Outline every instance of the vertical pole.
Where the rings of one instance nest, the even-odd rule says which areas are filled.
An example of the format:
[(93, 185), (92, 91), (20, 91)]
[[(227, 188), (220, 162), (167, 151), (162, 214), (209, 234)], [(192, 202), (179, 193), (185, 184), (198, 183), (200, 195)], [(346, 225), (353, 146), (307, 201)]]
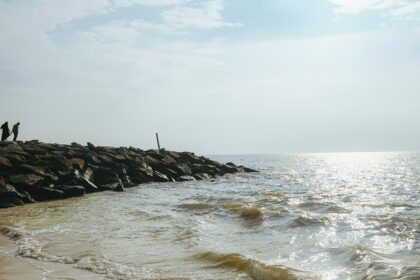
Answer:
[(156, 133), (157, 144), (158, 146), (158, 151), (160, 151), (160, 146), (158, 133)]

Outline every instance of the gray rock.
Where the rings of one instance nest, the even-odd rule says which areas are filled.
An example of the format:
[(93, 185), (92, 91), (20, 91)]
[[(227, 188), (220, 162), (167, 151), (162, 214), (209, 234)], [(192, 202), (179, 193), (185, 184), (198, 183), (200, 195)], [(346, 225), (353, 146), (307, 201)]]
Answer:
[(199, 174), (195, 174), (194, 177), (198, 180), (204, 180), (212, 178), (208, 175), (210, 174), (204, 173), (197, 173)]
[(38, 175), (32, 174), (17, 174), (15, 175), (11, 175), (10, 178), (11, 183), (14, 184), (24, 186), (33, 186), (38, 184), (44, 181), (44, 177)]
[(12, 185), (8, 184), (4, 184), (4, 182), (0, 182), (0, 196), (1, 198), (8, 197), (13, 197), (21, 199), (25, 196), (23, 195), (16, 190)]
[(3, 154), (16, 154), (24, 156), (30, 156), (30, 154), (24, 151), (20, 145), (15, 142), (7, 142), (7, 145), (3, 146), (0, 151)]
[(13, 167), (13, 166), (10, 161), (6, 158), (2, 157), (0, 157), (0, 170), (8, 170)]
[(87, 142), (87, 146), (90, 150), (95, 151), (96, 149), (95, 145), (89, 142)]
[(77, 158), (72, 158), (68, 160), (67, 159), (68, 164), (73, 168), (80, 170), (83, 170), (85, 167), (85, 161), (83, 159)]
[(24, 203), (21, 199), (13, 197), (9, 198), (10, 197), (0, 197), (0, 208), (7, 208), (11, 207), (24, 205)]
[(82, 186), (88, 194), (89, 193), (98, 192), (99, 190), (98, 186), (89, 180), (83, 177), (78, 177), (75, 181), (76, 184)]
[(94, 170), (93, 171), (93, 182), (98, 185), (112, 184), (113, 183), (119, 182), (119, 179), (117, 173), (113, 170), (109, 168), (104, 167), (100, 167)]
[(58, 189), (46, 187), (33, 187), (35, 188), (28, 189), (29, 194), (35, 199), (38, 201), (43, 201), (57, 199), (61, 199), (66, 198), (64, 191)]
[(42, 177), (47, 178), (51, 181), (55, 182), (58, 181), (58, 177), (55, 175), (48, 172), (45, 168), (38, 166), (31, 165), (25, 164), (23, 164), (19, 166), (19, 170), (25, 172), (31, 173), (42, 176)]
[(180, 176), (179, 181), (183, 182), (184, 181), (196, 181), (196, 179), (192, 176), (182, 175), (184, 176)]
[(57, 189), (63, 191), (66, 196), (69, 197), (83, 196), (85, 193), (86, 192), (84, 187), (75, 185), (76, 186), (70, 186), (61, 185), (54, 187)]
[(206, 173), (212, 175), (216, 175), (220, 172), (218, 168), (214, 165), (196, 164), (192, 164), (191, 168), (193, 173), (197, 174), (198, 173)]
[(124, 188), (123, 184), (119, 183), (114, 187), (113, 191), (116, 192), (125, 192), (125, 188)]
[(7, 154), (5, 157), (10, 161), (13, 166), (19, 166), (25, 162), (26, 162), (26, 158), (21, 155), (15, 154)]
[(157, 171), (154, 171), (153, 174), (153, 179), (157, 182), (166, 182), (173, 181), (171, 180), (165, 175)]

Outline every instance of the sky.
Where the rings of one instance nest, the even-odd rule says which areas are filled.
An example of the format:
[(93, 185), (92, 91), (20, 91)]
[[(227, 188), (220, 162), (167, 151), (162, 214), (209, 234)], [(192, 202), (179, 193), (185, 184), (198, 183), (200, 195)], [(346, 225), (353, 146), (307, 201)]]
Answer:
[(211, 154), (402, 151), (420, 151), (420, 0), (122, 0), (0, 0), (0, 122), (21, 123), (19, 138), (23, 140), (37, 139), (52, 143), (91, 142), (97, 145), (139, 147), (145, 149), (156, 148), (155, 132), (159, 133), (161, 144), (165, 149)]

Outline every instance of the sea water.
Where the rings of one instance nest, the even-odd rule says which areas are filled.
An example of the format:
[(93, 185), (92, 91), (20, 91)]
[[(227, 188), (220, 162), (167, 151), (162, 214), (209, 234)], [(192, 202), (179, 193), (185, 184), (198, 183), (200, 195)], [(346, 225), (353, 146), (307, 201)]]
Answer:
[(323, 279), (327, 280), (364, 279), (420, 279), (420, 153), (343, 153), (335, 154), (254, 155), (216, 156), (211, 158), (224, 162), (232, 161), (259, 170), (259, 173), (237, 174), (211, 180), (193, 182), (144, 184), (121, 193), (105, 192), (86, 195), (82, 197), (36, 204), (0, 210), (0, 226), (2, 234), (13, 240), (13, 249), (0, 249), (0, 258), (16, 258), (36, 262), (37, 269), (43, 269), (43, 279), (54, 279), (54, 265), (68, 267), (72, 275), (70, 279), (82, 279), (87, 271), (97, 279)]

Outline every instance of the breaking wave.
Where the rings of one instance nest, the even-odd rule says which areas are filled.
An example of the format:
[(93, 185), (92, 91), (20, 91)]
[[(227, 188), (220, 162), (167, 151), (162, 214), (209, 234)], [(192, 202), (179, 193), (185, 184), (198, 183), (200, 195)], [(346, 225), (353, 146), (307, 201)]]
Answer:
[(245, 257), (239, 254), (234, 253), (230, 254), (221, 254), (213, 252), (208, 252), (193, 256), (195, 257), (193, 259), (210, 262), (214, 263), (217, 267), (229, 268), (238, 272), (246, 273), (250, 278), (257, 280), (295, 280), (299, 279), (295, 271), (289, 268), (281, 266), (275, 265), (268, 265), (258, 261), (251, 259)]
[(107, 279), (121, 280), (138, 279), (186, 279), (184, 278), (165, 278), (158, 274), (140, 267), (130, 266), (111, 261), (102, 256), (86, 254), (78, 257), (60, 256), (53, 255), (43, 251), (45, 244), (35, 238), (28, 232), (21, 229), (15, 228), (8, 226), (0, 226), (0, 233), (16, 241), (17, 248), (15, 252), (16, 256), (35, 259), (39, 261), (58, 263), (73, 265), (74, 268), (82, 269), (90, 271), (94, 273), (106, 275)]

